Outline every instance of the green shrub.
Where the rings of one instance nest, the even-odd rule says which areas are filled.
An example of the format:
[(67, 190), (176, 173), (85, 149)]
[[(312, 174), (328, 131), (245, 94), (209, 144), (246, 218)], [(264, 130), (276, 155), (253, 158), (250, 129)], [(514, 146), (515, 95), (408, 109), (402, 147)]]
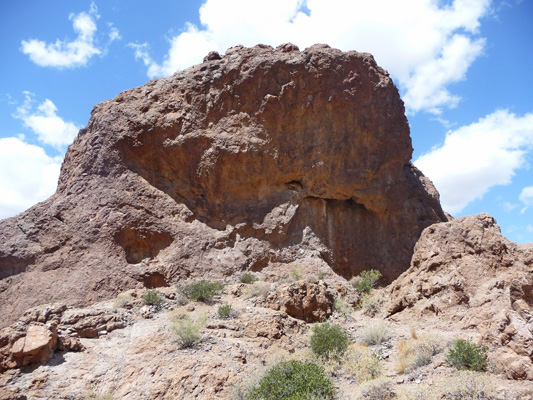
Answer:
[(189, 298), (195, 301), (207, 302), (211, 301), (214, 296), (220, 293), (224, 286), (221, 282), (213, 282), (205, 280), (201, 280), (190, 284), (184, 287), (183, 290), (184, 294)]
[(479, 346), (471, 342), (460, 339), (456, 339), (452, 344), (446, 356), (446, 363), (450, 366), (454, 367), (460, 370), (481, 371), (485, 371), (488, 363), (488, 357), (487, 355), (488, 347), (484, 346)]
[(325, 375), (323, 369), (315, 364), (292, 360), (287, 362), (282, 362), (275, 366), (269, 369), (266, 373), (252, 389), (246, 399), (249, 400), (290, 400), (333, 399), (335, 390), (330, 378)]
[(293, 280), (296, 281), (300, 281), (303, 277), (303, 271), (300, 269), (293, 266), (294, 267), (291, 267), (290, 275)]
[(331, 324), (328, 322), (313, 325), (312, 334), (310, 341), (310, 347), (314, 354), (320, 357), (325, 357), (334, 353), (340, 355), (342, 355), (346, 350), (351, 341), (349, 333), (339, 325)]
[(193, 347), (196, 343), (200, 341), (201, 337), (201, 331), (205, 325), (206, 321), (206, 317), (201, 317), (195, 321), (191, 319), (188, 315), (187, 315), (180, 319), (176, 319), (173, 323), (171, 327), (177, 337), (177, 341), (181, 348), (186, 348)]
[(141, 297), (143, 304), (148, 305), (156, 306), (157, 307), (161, 305), (162, 301), (158, 291), (156, 290), (150, 289), (145, 292)]
[(318, 280), (324, 280), (326, 278), (328, 274), (325, 272), (319, 272), (317, 276), (318, 278)]
[(239, 281), (242, 283), (248, 284), (252, 284), (258, 280), (258, 279), (254, 274), (247, 272), (240, 276)]
[(359, 276), (351, 279), (350, 282), (355, 289), (359, 293), (368, 293), (375, 285), (379, 279), (383, 275), (377, 270), (371, 269), (369, 270), (365, 270), (361, 272)]
[(235, 316), (235, 311), (229, 303), (224, 303), (218, 307), (217, 313), (220, 319), (227, 319), (231, 318)]

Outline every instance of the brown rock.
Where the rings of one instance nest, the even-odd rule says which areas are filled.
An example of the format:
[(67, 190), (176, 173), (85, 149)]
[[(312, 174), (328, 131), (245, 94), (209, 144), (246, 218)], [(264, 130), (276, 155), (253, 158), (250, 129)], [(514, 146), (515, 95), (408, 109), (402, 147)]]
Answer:
[(281, 310), (293, 317), (308, 322), (318, 322), (326, 319), (333, 313), (334, 293), (327, 287), (326, 283), (322, 281), (317, 284), (302, 281), (287, 285), (280, 286), (275, 292), (270, 294), (266, 300), (267, 306), (277, 310)]
[(52, 355), (57, 343), (57, 333), (47, 327), (47, 326), (39, 324), (40, 325), (35, 324), (28, 327), (24, 337), (19, 338), (16, 342), (14, 342), (10, 350), (12, 358), (16, 363), (17, 366), (23, 366), (32, 363), (37, 363), (46, 361), (51, 358)]
[(165, 286), (190, 275), (215, 274), (229, 275), (245, 269), (258, 270), (273, 262), (290, 262), (303, 257), (323, 259), (338, 273), (347, 278), (367, 268), (380, 268), (386, 282), (395, 278), (408, 267), (414, 245), (424, 227), (446, 219), (431, 183), (410, 162), (412, 150), (408, 124), (398, 92), (387, 72), (377, 66), (371, 54), (340, 51), (320, 44), (301, 51), (289, 44), (276, 48), (260, 45), (253, 48), (231, 47), (223, 57), (211, 52), (204, 63), (128, 91), (94, 107), (90, 121), (69, 148), (62, 167), (57, 192), (51, 198), (12, 218), (0, 221), (0, 311), (4, 327), (20, 316), (25, 309), (41, 301), (61, 300), (70, 305), (87, 304), (139, 285), (150, 287)]
[(533, 326), (532, 321), (533, 245), (518, 245), (503, 237), (495, 220), (487, 213), (471, 216), (461, 217), (449, 222), (436, 224), (425, 229), (416, 245), (410, 268), (388, 287), (388, 314), (397, 319), (429, 318), (438, 316), (437, 324), (451, 321), (456, 329), (477, 328), (485, 344), (489, 345), (495, 353), (505, 355), (494, 357), (501, 371), (513, 379), (533, 379)]

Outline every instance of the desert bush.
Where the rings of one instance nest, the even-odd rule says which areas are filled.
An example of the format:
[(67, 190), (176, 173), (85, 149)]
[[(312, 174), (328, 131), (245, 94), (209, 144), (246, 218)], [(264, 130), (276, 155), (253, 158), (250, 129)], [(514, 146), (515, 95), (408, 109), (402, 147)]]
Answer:
[(333, 399), (335, 390), (330, 378), (324, 374), (324, 370), (315, 364), (293, 360), (286, 362), (282, 362), (275, 366), (269, 369), (266, 373), (244, 398), (248, 400), (292, 400)]
[(119, 294), (114, 301), (114, 306), (118, 308), (124, 308), (132, 305), (130, 304), (133, 300), (133, 298), (131, 295), (127, 294)]
[(488, 357), (487, 355), (488, 347), (484, 346), (479, 346), (469, 341), (458, 339), (453, 342), (446, 355), (446, 363), (450, 366), (454, 367), (460, 370), (481, 371), (485, 371), (488, 363)]
[(244, 294), (246, 299), (247, 298), (256, 298), (265, 299), (268, 295), (271, 290), (271, 285), (265, 282), (256, 282), (254, 283), (248, 287)]
[(360, 400), (391, 400), (397, 398), (396, 394), (393, 389), (393, 382), (386, 380), (377, 380), (366, 383), (361, 389), (361, 393)]
[(224, 303), (218, 307), (217, 313), (220, 319), (228, 319), (232, 318), (236, 316), (236, 312), (229, 303)]
[(324, 357), (335, 353), (341, 356), (346, 350), (351, 341), (349, 333), (344, 329), (341, 326), (327, 322), (324, 322), (319, 324), (315, 324), (312, 329), (312, 334), (310, 340), (310, 346), (313, 353), (319, 357)]
[(383, 301), (381, 297), (373, 294), (368, 293), (364, 293), (361, 297), (359, 304), (359, 308), (362, 309), (364, 314), (373, 317), (377, 315), (380, 311), (383, 304)]
[(239, 277), (239, 281), (242, 283), (248, 284), (252, 284), (258, 280), (258, 278), (253, 274), (249, 272), (245, 272)]
[(201, 280), (190, 284), (186, 286), (182, 289), (183, 293), (189, 298), (195, 301), (207, 302), (211, 301), (214, 296), (220, 293), (224, 286), (221, 282), (213, 282), (205, 280)]
[(291, 266), (290, 277), (295, 281), (300, 281), (302, 278), (303, 280), (303, 271), (300, 269), (293, 266), (292, 268)]
[(368, 346), (361, 344), (351, 344), (341, 358), (341, 363), (344, 370), (359, 383), (374, 379), (380, 376), (382, 371), (382, 367), (379, 360)]
[(157, 307), (161, 305), (162, 301), (162, 299), (158, 291), (153, 289), (149, 289), (143, 294), (141, 298), (144, 305), (149, 305)]
[(324, 280), (324, 278), (326, 278), (328, 274), (325, 272), (319, 272), (317, 275), (318, 280)]
[(377, 270), (371, 269), (369, 270), (365, 270), (361, 272), (359, 276), (351, 279), (350, 282), (357, 292), (362, 293), (368, 293), (375, 285), (379, 279), (383, 275)]
[(182, 317), (184, 318), (175, 319), (171, 327), (177, 337), (177, 341), (181, 348), (186, 348), (193, 347), (196, 343), (200, 341), (201, 337), (201, 331), (206, 323), (206, 318), (204, 315), (196, 320), (192, 320), (188, 314)]
[(434, 356), (442, 351), (442, 341), (440, 337), (427, 335), (421, 336), (413, 335), (417, 339), (404, 340), (397, 343), (397, 356), (395, 364), (395, 368), (398, 373), (410, 372), (422, 366), (429, 364)]
[(346, 300), (345, 297), (339, 296), (337, 296), (334, 301), (333, 307), (334, 311), (338, 312), (341, 315), (345, 316), (350, 314), (353, 310)]
[(461, 371), (454, 376), (448, 379), (442, 386), (442, 399), (449, 400), (502, 400), (505, 399), (498, 394), (490, 382), (489, 378), (478, 372), (466, 371)]
[(114, 395), (113, 392), (107, 392), (107, 393), (99, 395), (92, 393), (89, 394), (84, 397), (84, 400), (112, 400), (114, 399)]
[(388, 329), (383, 321), (378, 321), (369, 325), (362, 329), (359, 336), (362, 342), (368, 345), (376, 345), (380, 344), (385, 340), (389, 338)]

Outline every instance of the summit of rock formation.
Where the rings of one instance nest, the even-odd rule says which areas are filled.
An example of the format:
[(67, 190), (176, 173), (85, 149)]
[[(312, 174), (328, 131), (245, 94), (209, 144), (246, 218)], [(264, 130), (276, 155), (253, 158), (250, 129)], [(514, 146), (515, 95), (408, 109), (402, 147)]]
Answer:
[(259, 45), (252, 48), (233, 47), (222, 56), (212, 51), (201, 64), (124, 92), (94, 107), (87, 127), (81, 130), (66, 154), (55, 195), (15, 217), (0, 221), (0, 324), (6, 325), (17, 319), (28, 307), (58, 299), (74, 306), (109, 298), (126, 288), (167, 286), (186, 277), (213, 274), (228, 276), (243, 270), (260, 270), (272, 264), (288, 263), (305, 258), (326, 263), (337, 273), (347, 279), (365, 269), (376, 268), (382, 272), (384, 282), (390, 282), (408, 268), (414, 246), (422, 230), (435, 222), (447, 221), (432, 183), (410, 163), (412, 148), (404, 106), (390, 77), (368, 53), (345, 52), (318, 44), (303, 51), (288, 43), (275, 48)]

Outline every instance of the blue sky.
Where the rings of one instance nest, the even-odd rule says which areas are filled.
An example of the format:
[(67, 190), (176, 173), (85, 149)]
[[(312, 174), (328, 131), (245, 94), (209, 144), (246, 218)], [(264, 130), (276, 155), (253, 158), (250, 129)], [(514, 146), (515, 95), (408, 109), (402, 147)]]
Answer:
[(388, 70), (399, 88), (407, 109), (414, 149), (413, 161), (437, 185), (444, 208), (455, 216), (488, 212), (496, 218), (506, 236), (517, 242), (533, 242), (533, 75), (530, 70), (533, 63), (533, 2), (526, 0), (274, 0), (268, 2), (253, 0), (152, 1), (130, 0), (83, 1), (55, 0), (44, 2), (23, 0), (0, 2), (0, 49), (2, 53), (0, 74), (0, 218), (11, 217), (54, 193), (64, 153), (79, 129), (87, 124), (92, 107), (99, 102), (113, 97), (122, 91), (197, 63), (212, 49), (224, 53), (227, 48), (239, 44), (247, 46), (263, 43), (275, 46), (290, 41), (303, 48), (319, 41), (341, 49), (371, 52), (379, 64)]

